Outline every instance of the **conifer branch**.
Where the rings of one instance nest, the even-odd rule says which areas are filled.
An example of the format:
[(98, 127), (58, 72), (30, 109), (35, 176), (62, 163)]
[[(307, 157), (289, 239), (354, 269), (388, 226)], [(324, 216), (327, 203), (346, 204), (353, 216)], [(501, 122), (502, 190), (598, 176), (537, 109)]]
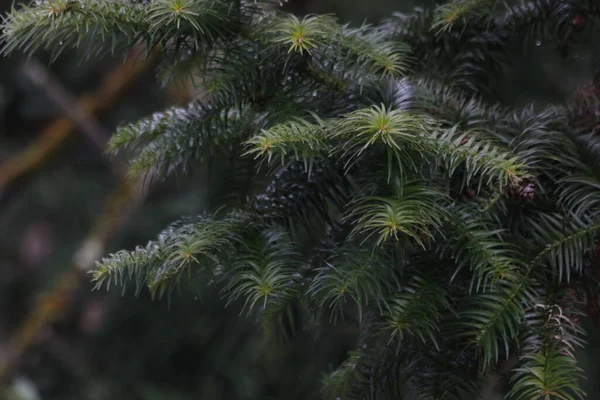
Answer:
[(295, 275), (299, 268), (299, 262), (294, 259), (297, 255), (287, 235), (281, 231), (270, 231), (261, 235), (244, 249), (230, 271), (232, 278), (225, 290), (230, 293), (229, 302), (242, 297), (245, 301), (242, 311), (247, 308), (249, 314), (257, 305), (266, 310), (268, 301), (285, 299), (294, 294), (295, 289), (293, 283)]
[(521, 363), (511, 377), (512, 388), (509, 394), (520, 400), (535, 398), (579, 399), (586, 398), (579, 383), (583, 375), (582, 370), (577, 366), (574, 351), (584, 344), (580, 338), (584, 332), (576, 321), (576, 314), (572, 314), (572, 308), (568, 306), (563, 308), (564, 305), (540, 302), (526, 314), (526, 328), (523, 333), (523, 341)]
[[(337, 322), (341, 317), (354, 316), (360, 324), (360, 344), (338, 371), (326, 378), (326, 395), (362, 399), (431, 398), (455, 399), (478, 390), (478, 379), (523, 343), (521, 367), (514, 373), (512, 395), (523, 399), (542, 396), (569, 399), (581, 394), (571, 350), (580, 344), (581, 329), (557, 310), (572, 310), (554, 298), (540, 300), (541, 293), (552, 293), (556, 283), (581, 273), (597, 232), (600, 144), (595, 127), (587, 133), (574, 121), (579, 114), (565, 107), (511, 109), (497, 101), (494, 82), (512, 62), (511, 51), (542, 32), (563, 43), (579, 28), (573, 14), (578, 9), (594, 20), (600, 11), (592, 1), (531, 0), (520, 5), (508, 4), (506, 13), (491, 13), (498, 2), (491, 0), (454, 0), (436, 9), (395, 16), (381, 25), (346, 26), (329, 15), (298, 16), (268, 11), (253, 2), (221, 0), (161, 0), (123, 5), (123, 12), (108, 8), (108, 0), (54, 0), (13, 10), (4, 22), (5, 52), (49, 48), (53, 55), (60, 54), (61, 35), (65, 49), (80, 46), (87, 55), (121, 50), (135, 43), (163, 49), (162, 75), (168, 80), (192, 73), (207, 95), (184, 109), (174, 108), (120, 128), (110, 142), (110, 152), (124, 152), (131, 158), (131, 176), (165, 178), (196, 163), (231, 186), (248, 176), (244, 190), (227, 186), (227, 209), (242, 210), (219, 218), (200, 217), (175, 224), (146, 246), (110, 255), (98, 263), (92, 277), (98, 286), (133, 283), (159, 295), (170, 292), (194, 266), (211, 271), (231, 303), (239, 299), (244, 311), (258, 310), (265, 332), (286, 334), (304, 328), (296, 324), (325, 325), (322, 314)], [(205, 195), (220, 204), (219, 188)], [(534, 332), (519, 342), (521, 331)], [(203, 216), (215, 212), (210, 204)], [(324, 240), (328, 248), (316, 250)]]
[(548, 266), (552, 269), (554, 277), (559, 282), (570, 282), (572, 273), (582, 274), (586, 251), (592, 247), (595, 235), (600, 228), (600, 221), (591, 219), (587, 222), (573, 214), (565, 216), (544, 214), (540, 216), (539, 221), (531, 221), (532, 228), (531, 233), (536, 243), (541, 249), (529, 264), (535, 266), (539, 265)]
[(175, 108), (156, 114), (149, 118), (119, 128), (109, 143), (109, 151), (116, 153), (124, 151), (133, 156), (128, 170), (131, 177), (143, 177), (150, 173), (152, 178), (156, 177), (162, 179), (179, 171), (185, 171), (192, 160), (201, 161), (216, 154), (228, 152), (231, 147), (248, 137), (256, 125), (260, 126), (260, 120), (249, 110), (238, 110), (226, 108), (217, 109), (195, 102), (185, 109)]
[(453, 275), (453, 279), (460, 273), (463, 268), (468, 267), (472, 273), (470, 285), (470, 290), (477, 292), (488, 290), (495, 287), (499, 283), (506, 279), (514, 279), (519, 270), (523, 270), (524, 264), (520, 257), (519, 248), (513, 244), (509, 243), (503, 235), (504, 230), (484, 215), (480, 214), (477, 209), (461, 208), (456, 207), (450, 210), (450, 214), (454, 216), (450, 224), (452, 233), (448, 235), (450, 239), (442, 249), (442, 254), (447, 250), (451, 251), (451, 256), (457, 265)]
[(384, 312), (384, 321), (382, 325), (383, 330), (389, 332), (390, 340), (395, 339), (400, 345), (407, 336), (420, 339), (424, 343), (432, 343), (439, 349), (436, 338), (440, 330), (439, 325), (444, 313), (450, 312), (451, 308), (446, 290), (433, 280), (416, 276), (413, 281), (405, 285), (402, 290), (389, 301), (389, 311)]
[(436, 31), (436, 34), (440, 35), (452, 29), (456, 23), (457, 24), (462, 27), (462, 25), (466, 25), (470, 19), (475, 19), (489, 13), (495, 1), (491, 0), (454, 0), (440, 6), (436, 10), (436, 14), (432, 29)]
[[(532, 303), (532, 281), (523, 276), (517, 276), (501, 282), (497, 290), (483, 294), (478, 294), (472, 298), (472, 309), (463, 312), (462, 316), (466, 321), (467, 330), (466, 334), (470, 337), (473, 344), (482, 352), (482, 365), (483, 371), (498, 362), (500, 355), (503, 354), (507, 357), (518, 336), (519, 329), (526, 305)], [(500, 342), (504, 348), (500, 348)]]
[(380, 245), (387, 240), (391, 238), (397, 241), (406, 238), (425, 249), (429, 241), (439, 232), (444, 222), (448, 217), (446, 210), (443, 206), (446, 201), (445, 196), (440, 192), (423, 184), (415, 183), (403, 185), (399, 190), (396, 198), (370, 197), (362, 199), (352, 209), (345, 218), (356, 224), (350, 236), (358, 236), (364, 243), (375, 234), (376, 245)]
[(381, 256), (357, 253), (351, 253), (341, 257), (332, 259), (319, 269), (309, 289), (307, 294), (315, 299), (320, 306), (329, 308), (331, 312), (330, 320), (335, 322), (339, 318), (344, 318), (348, 301), (358, 309), (358, 318), (362, 319), (364, 313), (363, 309), (370, 305), (382, 309), (388, 307), (388, 297), (398, 289), (399, 284), (397, 271), (388, 268), (384, 268), (385, 258)]
[(151, 293), (161, 296), (166, 293), (170, 294), (174, 288), (180, 276), (193, 265), (198, 264), (205, 267), (219, 261), (224, 254), (233, 250), (238, 241), (243, 228), (248, 223), (246, 215), (239, 213), (234, 213), (220, 220), (209, 218), (200, 218), (196, 221), (186, 223), (178, 222), (161, 233), (156, 241), (151, 241), (144, 247), (139, 247), (133, 251), (121, 251), (101, 259), (92, 273), (92, 279), (98, 289), (106, 284), (107, 288), (112, 284), (125, 287), (129, 281), (134, 281), (140, 289), (144, 282), (147, 286)]

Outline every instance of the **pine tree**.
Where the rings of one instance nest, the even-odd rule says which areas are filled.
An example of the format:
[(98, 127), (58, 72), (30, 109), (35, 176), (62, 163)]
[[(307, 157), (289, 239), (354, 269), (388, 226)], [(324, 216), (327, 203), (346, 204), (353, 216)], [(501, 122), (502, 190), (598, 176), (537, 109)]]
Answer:
[(158, 77), (166, 82), (188, 75), (206, 94), (184, 108), (173, 108), (116, 130), (108, 150), (129, 157), (131, 177), (159, 181), (194, 168), (205, 168), (219, 183), (207, 189), (212, 204), (204, 214), (176, 221), (145, 246), (112, 254), (99, 261), (91, 277), (98, 287), (131, 284), (161, 297), (188, 283), (193, 273), (220, 289), (226, 302), (239, 303), (243, 312), (257, 316), (268, 339), (282, 339), (300, 329), (318, 332), (344, 319), (354, 322), (359, 340), (345, 362), (323, 380), (324, 397), (348, 399), (461, 399), (478, 391), (482, 378), (506, 358), (518, 360), (510, 375), (510, 399), (576, 399), (585, 396), (579, 385), (583, 373), (576, 363), (575, 351), (584, 344), (581, 315), (595, 317), (600, 264), (600, 137), (598, 133), (598, 77), (566, 104), (515, 109), (501, 103), (495, 83), (510, 67), (516, 54), (544, 40), (565, 54), (572, 43), (591, 41), (600, 13), (600, 4), (593, 0), (536, 0), (521, 2), (486, 0), (456, 0), (433, 9), (394, 15), (379, 24), (356, 27), (341, 24), (331, 15), (294, 16), (265, 1), (223, 0), (153, 0), (148, 2), (97, 0), (44, 0), (12, 10), (3, 22), (4, 53), (48, 49), (56, 58), (66, 49), (77, 49), (85, 57), (123, 53), (137, 43), (162, 54)]

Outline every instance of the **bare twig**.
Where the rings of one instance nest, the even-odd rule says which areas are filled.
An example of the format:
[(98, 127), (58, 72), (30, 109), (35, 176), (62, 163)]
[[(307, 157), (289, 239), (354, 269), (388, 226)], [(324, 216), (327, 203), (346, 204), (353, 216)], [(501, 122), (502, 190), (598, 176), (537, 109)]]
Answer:
[[(44, 130), (34, 142), (21, 153), (9, 159), (0, 165), (0, 193), (9, 184), (16, 179), (38, 168), (52, 154), (61, 146), (77, 125), (83, 126), (76, 122), (80, 116), (70, 115), (57, 118)], [(139, 76), (145, 69), (148, 61), (138, 56), (139, 49), (134, 49), (125, 63), (117, 66), (107, 75), (98, 91), (83, 96), (76, 102), (77, 108), (86, 114), (93, 115), (110, 107), (120, 96), (125, 88)], [(90, 124), (89, 120), (86, 125)]]
[(30, 59), (28, 62), (24, 63), (21, 70), (35, 85), (42, 89), (49, 98), (60, 108), (64, 115), (70, 118), (92, 143), (100, 149), (104, 147), (109, 134), (97, 121), (97, 120), (86, 111), (69, 92), (62, 87), (50, 74), (48, 70), (35, 59)]
[[(77, 101), (49, 72), (46, 68), (34, 59), (31, 60), (22, 66), (22, 71), (34, 84), (42, 89), (45, 93), (61, 110), (64, 115), (69, 118), (84, 135), (97, 147), (99, 151), (103, 151), (110, 134), (100, 125), (95, 116), (82, 107)], [(126, 170), (126, 166), (117, 159), (112, 159), (110, 165), (115, 175), (119, 177), (123, 175)]]

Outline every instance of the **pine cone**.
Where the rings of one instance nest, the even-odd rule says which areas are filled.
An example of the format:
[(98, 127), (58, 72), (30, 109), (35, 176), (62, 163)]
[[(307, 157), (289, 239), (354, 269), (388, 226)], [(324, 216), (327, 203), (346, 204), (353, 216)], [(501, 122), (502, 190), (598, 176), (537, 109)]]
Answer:
[(477, 197), (478, 193), (479, 186), (479, 182), (477, 178), (473, 178), (468, 184), (468, 185), (460, 188), (460, 192), (457, 191), (457, 197), (466, 202), (471, 200), (476, 197)]
[(464, 201), (468, 201), (476, 197), (477, 196), (477, 192), (475, 188), (471, 187), (467, 187), (461, 194), (461, 199)]
[(586, 23), (586, 19), (585, 15), (581, 14), (576, 14), (571, 20), (571, 24), (575, 30), (580, 30), (584, 28)]
[(570, 108), (570, 118), (577, 130), (583, 133), (588, 133), (590, 130), (597, 129), (600, 122), (600, 88), (597, 82), (591, 82), (585, 86), (581, 87), (575, 92)]
[(521, 200), (530, 200), (534, 199), (537, 189), (537, 185), (532, 181), (528, 179), (524, 179), (517, 185), (513, 186), (509, 186), (506, 190), (506, 195), (510, 198)]
[(460, 145), (464, 145), (466, 143), (470, 140), (472, 136), (471, 134), (467, 134), (466, 136), (461, 139), (460, 144)]

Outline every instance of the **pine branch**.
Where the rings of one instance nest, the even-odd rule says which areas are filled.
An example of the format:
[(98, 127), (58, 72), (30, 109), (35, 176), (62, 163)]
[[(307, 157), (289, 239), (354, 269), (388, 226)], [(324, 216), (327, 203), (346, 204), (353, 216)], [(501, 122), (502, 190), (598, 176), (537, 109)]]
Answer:
[(199, 163), (207, 159), (212, 159), (219, 154), (227, 154), (251, 133), (260, 122), (250, 110), (215, 109), (198, 103), (192, 103), (185, 109), (175, 108), (132, 124), (121, 127), (109, 142), (109, 149), (114, 153), (124, 150), (137, 154), (130, 163), (129, 172), (132, 177), (140, 177), (151, 173), (151, 177), (164, 178), (181, 170), (185, 171), (192, 160)]
[(582, 274), (585, 257), (585, 252), (592, 247), (595, 235), (600, 228), (600, 221), (590, 218), (586, 221), (573, 214), (563, 216), (546, 214), (539, 216), (539, 220), (530, 222), (531, 228), (530, 232), (536, 244), (541, 249), (531, 261), (530, 266), (551, 266), (553, 277), (557, 282), (570, 281), (572, 272)]
[(380, 76), (398, 77), (404, 75), (408, 70), (412, 60), (409, 54), (409, 47), (399, 41), (390, 41), (385, 34), (368, 26), (352, 29), (338, 24), (335, 18), (327, 15), (308, 15), (301, 20), (292, 15), (273, 14), (265, 19), (257, 31), (257, 38), (263, 39), (269, 37), (268, 42), (277, 45), (289, 46), (288, 53), (297, 53), (301, 55), (305, 53), (316, 60), (318, 66), (335, 63), (343, 71), (349, 73), (344, 79), (351, 79), (356, 76), (356, 71), (365, 71)]
[[(511, 63), (512, 44), (510, 33), (498, 28), (492, 12), (487, 7), (477, 7), (478, 4), (492, 3), (493, 1), (468, 0), (452, 2), (443, 5), (435, 11), (418, 9), (413, 13), (408, 15), (395, 13), (383, 27), (392, 37), (405, 42), (412, 48), (412, 55), (415, 60), (412, 69), (418, 77), (433, 78), (441, 81), (449, 87), (456, 87), (478, 96), (487, 95), (494, 99), (496, 94), (494, 88), (495, 79), (504, 76), (506, 67)], [(460, 8), (466, 5), (463, 14), (451, 8)]]
[(355, 226), (350, 236), (360, 237), (363, 244), (376, 234), (376, 245), (380, 245), (391, 237), (397, 241), (407, 238), (423, 248), (427, 248), (427, 243), (434, 238), (435, 234), (439, 232), (443, 223), (448, 217), (443, 205), (447, 201), (443, 193), (419, 183), (413, 183), (400, 186), (396, 198), (370, 197), (359, 200), (347, 215), (346, 220), (353, 221)]
[(172, 49), (175, 42), (175, 50), (188, 49), (206, 54), (219, 41), (231, 37), (238, 28), (240, 10), (232, 9), (226, 1), (157, 0), (148, 5), (135, 2), (124, 2), (117, 6), (111, 0), (47, 0), (41, 2), (23, 6), (19, 9), (14, 8), (4, 20), (2, 38), (5, 43), (3, 52), (7, 54), (17, 50), (32, 53), (43, 48), (50, 49), (54, 59), (66, 49), (82, 49), (87, 57), (95, 56), (109, 52), (113, 54), (122, 52), (137, 43), (143, 43), (149, 51), (159, 45), (163, 50)]
[(295, 52), (302, 54), (306, 53), (311, 54), (311, 50), (324, 45), (327, 38), (331, 36), (337, 26), (336, 20), (330, 16), (324, 15), (312, 15), (306, 16), (301, 20), (293, 15), (280, 15), (280, 18), (273, 18), (264, 25), (264, 34), (271, 33), (270, 43), (279, 44), (288, 46), (288, 53)]
[(459, 166), (465, 166), (465, 171), (463, 178), (463, 186), (467, 186), (470, 181), (477, 175), (481, 177), (477, 186), (481, 187), (484, 183), (489, 186), (495, 183), (500, 191), (507, 186), (518, 185), (523, 178), (527, 177), (526, 167), (518, 157), (486, 140), (478, 140), (475, 135), (469, 136), (470, 132), (460, 132), (456, 126), (440, 134), (436, 141), (440, 155), (450, 175), (454, 174)]
[(421, 151), (426, 150), (423, 142), (425, 136), (437, 128), (435, 121), (420, 115), (416, 115), (400, 110), (386, 110), (383, 106), (379, 107), (375, 106), (353, 112), (344, 116), (331, 128), (336, 137), (345, 140), (336, 150), (351, 163), (369, 148), (377, 144), (381, 144), (387, 148), (390, 155), (394, 156), (400, 170), (404, 170), (404, 163), (409, 164), (409, 168), (414, 168), (410, 151)]
[[(542, 43), (542, 41), (557, 42), (559, 49), (570, 40), (576, 39), (578, 34), (593, 27), (600, 20), (600, 9), (596, 1), (580, 0), (561, 2), (550, 0), (531, 0), (510, 5), (508, 9), (499, 19), (500, 28), (511, 34), (512, 42), (521, 46), (525, 46), (535, 43)], [(577, 17), (582, 16), (586, 22), (587, 27), (578, 26)]]
[(507, 139), (512, 141), (515, 150), (534, 171), (547, 175), (554, 180), (559, 179), (561, 175), (575, 167), (578, 162), (579, 157), (571, 139), (564, 131), (568, 131), (567, 124), (567, 114), (563, 108), (551, 106), (540, 112), (534, 110), (533, 106), (529, 106), (519, 113), (513, 113), (513, 116), (506, 116), (516, 122), (516, 125)]
[[(341, 32), (340, 45), (347, 47), (348, 54), (355, 56), (354, 67), (355, 73), (351, 74), (348, 78), (358, 75), (358, 71), (366, 71), (377, 76), (381, 76), (391, 78), (398, 78), (404, 76), (410, 71), (411, 67), (415, 60), (410, 54), (410, 46), (400, 41), (394, 40), (390, 40), (386, 33), (368, 26), (352, 29), (345, 26)], [(352, 66), (352, 64), (347, 64), (347, 68)], [(345, 61), (342, 65), (349, 62)]]
[(467, 131), (481, 139), (489, 140), (499, 144), (503, 143), (509, 144), (510, 140), (504, 138), (509, 127), (513, 117), (510, 110), (498, 104), (491, 105), (484, 101), (479, 94), (471, 94), (453, 85), (444, 84), (437, 80), (420, 78), (413, 80), (412, 84), (418, 88), (415, 96), (418, 100), (418, 104), (441, 123), (442, 127), (449, 129), (456, 125), (461, 132)]
[(583, 331), (576, 321), (576, 317), (569, 306), (563, 307), (559, 304), (548, 304), (540, 302), (526, 314), (527, 328), (524, 332), (521, 361), (520, 367), (515, 369), (511, 379), (512, 388), (509, 394), (518, 400), (535, 398), (577, 399), (586, 398), (579, 383), (583, 376), (582, 371), (577, 365), (574, 353), (575, 349), (583, 344), (579, 337), (583, 335)]
[[(286, 76), (286, 62), (291, 68), (296, 66), (298, 59), (286, 60), (286, 54), (283, 50), (270, 48), (264, 45), (248, 39), (241, 38), (230, 43), (224, 48), (215, 53), (209, 65), (202, 69), (202, 82), (198, 82), (208, 93), (207, 100), (214, 107), (231, 107), (249, 104), (257, 111), (261, 111), (267, 100), (274, 100), (274, 93), (281, 93), (284, 89), (289, 90), (288, 86), (294, 86), (291, 77)], [(197, 69), (200, 64), (191, 62), (190, 66)]]
[(442, 254), (450, 250), (452, 259), (456, 262), (456, 269), (453, 275), (454, 279), (467, 266), (473, 274), (470, 283), (470, 290), (477, 292), (488, 290), (495, 287), (506, 279), (515, 279), (518, 275), (518, 271), (524, 267), (523, 258), (517, 246), (508, 242), (502, 229), (487, 216), (478, 210), (467, 207), (461, 208), (455, 207), (449, 211), (454, 217), (451, 221), (451, 233), (448, 240), (441, 250)]
[(229, 293), (229, 302), (236, 300), (240, 297), (246, 300), (241, 310), (247, 309), (249, 314), (257, 304), (262, 304), (262, 309), (266, 309), (268, 301), (285, 299), (294, 294), (295, 289), (293, 284), (294, 276), (298, 272), (300, 264), (295, 258), (297, 254), (284, 231), (271, 231), (263, 234), (247, 245), (247, 249), (242, 250), (231, 268), (231, 279), (224, 291)]
[[(219, 218), (200, 217), (173, 225), (145, 247), (113, 254), (101, 261), (93, 273), (96, 284), (147, 286), (153, 294), (170, 293), (192, 266), (210, 270), (231, 301), (240, 300), (243, 311), (258, 310), (264, 331), (273, 337), (315, 327), (325, 313), (334, 321), (349, 315), (360, 322), (359, 346), (327, 381), (326, 395), (347, 398), (459, 398), (478, 389), (477, 373), (491, 370), (501, 356), (513, 354), (523, 327), (536, 332), (524, 338), (522, 367), (515, 373), (513, 394), (522, 399), (542, 396), (569, 399), (580, 393), (572, 351), (582, 333), (562, 320), (555, 301), (539, 300), (540, 293), (551, 291), (555, 283), (581, 271), (598, 226), (598, 137), (574, 123), (574, 113), (563, 107), (512, 109), (496, 104), (492, 82), (511, 61), (511, 50), (541, 28), (554, 38), (570, 37), (575, 9), (594, 14), (599, 7), (587, 0), (566, 3), (542, 0), (509, 7), (507, 15), (493, 15), (494, 0), (456, 0), (431, 11), (396, 17), (382, 25), (350, 28), (331, 16), (309, 15), (305, 17), (266, 11), (254, 4), (221, 0), (156, 0), (146, 4), (126, 3), (123, 12), (107, 9), (107, 0), (87, 0), (70, 4), (55, 0), (12, 11), (5, 22), (6, 53), (21, 47), (30, 51), (46, 46), (57, 54), (61, 35), (69, 35), (63, 47), (84, 46), (88, 55), (114, 47), (115, 51), (139, 42), (164, 49), (163, 75), (172, 80), (179, 74), (192, 74), (206, 90), (205, 104), (194, 103), (184, 109), (172, 109), (119, 129), (111, 142), (111, 151), (129, 154), (132, 175), (164, 178), (197, 162), (213, 177), (227, 183), (248, 180), (242, 189), (215, 183), (204, 196), (242, 211)], [(267, 172), (253, 172), (264, 162)], [(534, 310), (535, 303), (553, 305)], [(316, 246), (326, 240), (326, 250)]]
[(372, 255), (361, 252), (345, 252), (349, 253), (326, 262), (324, 266), (318, 269), (318, 273), (313, 280), (307, 294), (315, 299), (320, 307), (330, 309), (331, 313), (330, 320), (335, 322), (339, 318), (344, 318), (347, 303), (351, 302), (358, 312), (358, 319), (362, 319), (364, 313), (363, 308), (371, 305), (381, 309), (388, 307), (387, 300), (391, 294), (399, 287), (398, 271), (386, 264), (384, 255)]
[(132, 251), (120, 251), (101, 260), (92, 272), (93, 279), (96, 289), (104, 285), (108, 287), (112, 284), (124, 287), (131, 281), (135, 281), (139, 292), (144, 282), (152, 294), (161, 296), (166, 292), (170, 294), (174, 288), (181, 275), (193, 265), (198, 263), (202, 267), (216, 263), (223, 259), (224, 253), (232, 251), (244, 227), (248, 222), (247, 216), (240, 213), (233, 213), (222, 219), (200, 218), (196, 221), (188, 223), (179, 223), (172, 226), (161, 233), (156, 241), (151, 241), (144, 247), (140, 247)]
[(123, 51), (142, 41), (142, 35), (148, 32), (150, 26), (144, 19), (146, 12), (142, 5), (132, 2), (126, 2), (117, 8), (112, 1), (81, 0), (77, 1), (65, 0), (50, 0), (23, 6), (19, 9), (13, 8), (4, 21), (2, 38), (4, 43), (3, 52), (7, 54), (20, 50), (31, 54), (42, 48), (50, 49), (55, 59), (66, 49), (83, 48), (88, 56), (110, 51)]
[(424, 278), (417, 275), (407, 284), (388, 302), (389, 310), (384, 313), (384, 322), (381, 329), (386, 332), (390, 332), (390, 340), (395, 339), (399, 346), (403, 343), (406, 337), (412, 337), (420, 339), (425, 344), (431, 342), (439, 349), (436, 338), (440, 330), (438, 325), (442, 317), (442, 313), (452, 311), (448, 298), (448, 293), (439, 283), (430, 278)]
[(526, 305), (532, 304), (532, 281), (524, 276), (518, 276), (512, 279), (500, 282), (496, 290), (482, 294), (478, 294), (472, 297), (469, 309), (462, 312), (461, 316), (467, 329), (466, 335), (471, 338), (471, 342), (481, 353), (483, 371), (498, 362), (501, 352), (500, 341), (503, 346), (504, 353), (507, 358), (510, 353), (510, 348), (516, 341)]
[(448, 31), (453, 29), (454, 25), (458, 24), (461, 28), (469, 23), (470, 20), (480, 18), (490, 12), (490, 7), (492, 10), (495, 2), (494, 0), (454, 0), (440, 6), (436, 10), (436, 14), (432, 29), (436, 31), (436, 34), (441, 35)]
[(577, 137), (570, 136), (575, 148), (576, 159), (566, 160), (567, 153), (562, 155), (561, 160), (565, 160), (564, 170), (569, 168), (570, 173), (557, 182), (560, 186), (559, 193), (559, 202), (579, 216), (590, 214), (597, 216), (600, 211), (600, 194), (598, 191), (600, 188), (600, 138), (592, 132), (587, 135), (581, 135)]
[(308, 171), (312, 169), (314, 158), (327, 149), (323, 127), (324, 123), (315, 115), (315, 124), (300, 118), (298, 118), (283, 124), (276, 125), (268, 129), (262, 129), (260, 133), (250, 139), (245, 143), (248, 147), (247, 155), (254, 155), (255, 158), (264, 157), (270, 163), (274, 156), (278, 157), (283, 164), (285, 160), (300, 161), (304, 162)]
[(250, 205), (253, 211), (268, 218), (285, 227), (291, 232), (306, 229), (316, 235), (320, 235), (329, 227), (334, 227), (338, 224), (339, 216), (355, 191), (355, 186), (348, 176), (343, 174), (343, 169), (334, 162), (324, 162), (319, 165), (308, 170), (302, 162), (287, 164), (275, 169), (272, 174), (272, 179), (261, 193), (252, 198)]
[(464, 165), (467, 172), (464, 177), (465, 184), (476, 175), (481, 175), (487, 178), (484, 182), (489, 185), (495, 182), (501, 188), (510, 184), (517, 184), (526, 175), (523, 165), (518, 158), (511, 155), (508, 151), (498, 148), (491, 142), (468, 137), (469, 133), (460, 131), (456, 127), (443, 131), (438, 131), (438, 126), (435, 120), (418, 114), (413, 114), (400, 110), (386, 110), (382, 107), (373, 107), (346, 114), (342, 118), (323, 121), (319, 123), (319, 127), (307, 121), (299, 120), (264, 131), (249, 141), (249, 153), (266, 156), (268, 160), (275, 154), (284, 158), (289, 152), (308, 164), (314, 162), (315, 150), (328, 151), (333, 155), (340, 154), (346, 161), (347, 165), (357, 163), (362, 154), (372, 147), (379, 145), (386, 149), (390, 162), (388, 166), (388, 177), (391, 173), (392, 165), (391, 160), (395, 160), (399, 171), (414, 170), (416, 162), (414, 153), (442, 157), (450, 174), (454, 173), (460, 165)]

